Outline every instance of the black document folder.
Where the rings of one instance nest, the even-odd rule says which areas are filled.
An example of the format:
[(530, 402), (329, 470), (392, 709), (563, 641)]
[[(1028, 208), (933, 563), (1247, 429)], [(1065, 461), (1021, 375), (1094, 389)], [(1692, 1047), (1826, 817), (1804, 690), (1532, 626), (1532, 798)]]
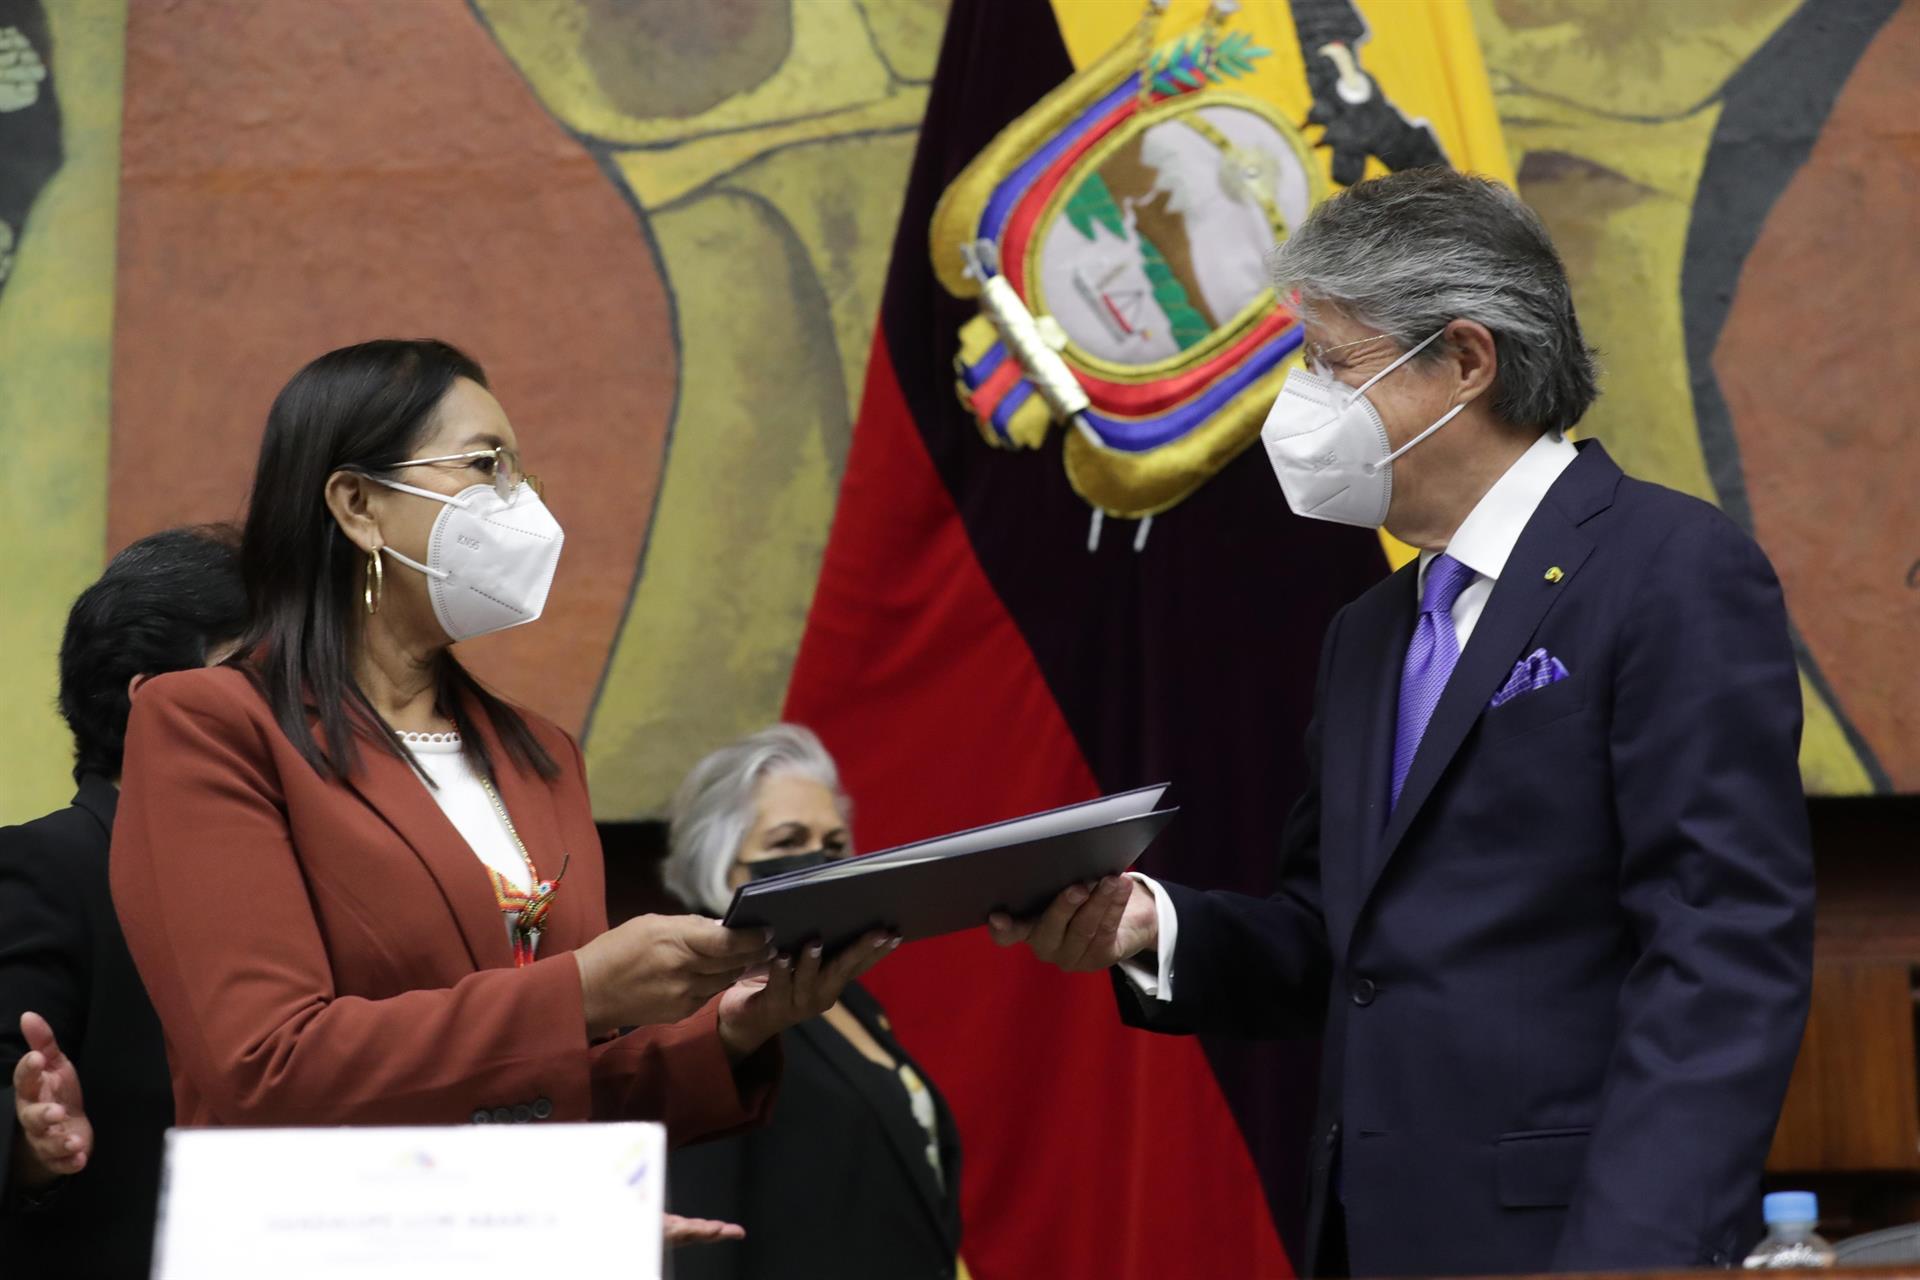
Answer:
[(1017, 916), (1037, 914), (1066, 886), (1124, 871), (1138, 859), (1178, 810), (1157, 807), (1168, 786), (1163, 784), (749, 883), (738, 888), (724, 921), (730, 927), (770, 927), (782, 952), (817, 938), (831, 951), (876, 928), (888, 928), (913, 941), (983, 925), (991, 912), (1005, 910)]

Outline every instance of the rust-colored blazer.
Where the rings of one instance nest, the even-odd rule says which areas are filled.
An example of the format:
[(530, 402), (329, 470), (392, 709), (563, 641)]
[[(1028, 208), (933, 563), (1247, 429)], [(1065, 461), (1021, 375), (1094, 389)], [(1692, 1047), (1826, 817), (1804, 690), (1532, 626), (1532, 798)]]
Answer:
[(570, 860), (535, 963), (517, 970), (487, 872), (407, 763), (363, 743), (358, 771), (346, 782), (324, 780), (296, 751), (243, 671), (217, 668), (162, 675), (142, 686), (133, 705), (109, 865), (113, 897), (136, 965), (160, 1017), (173, 1076), (177, 1119), (183, 1125), (433, 1124), (488, 1120), (663, 1119), (676, 1143), (732, 1131), (765, 1118), (778, 1072), (777, 1047), (733, 1068), (717, 1037), (715, 1004), (677, 1025), (645, 1028), (590, 1046), (573, 949), (606, 929), (603, 862), (578, 747), (559, 727), (529, 714), (528, 723), (563, 769), (553, 784), (519, 772), (491, 739), (501, 797), (543, 876)]

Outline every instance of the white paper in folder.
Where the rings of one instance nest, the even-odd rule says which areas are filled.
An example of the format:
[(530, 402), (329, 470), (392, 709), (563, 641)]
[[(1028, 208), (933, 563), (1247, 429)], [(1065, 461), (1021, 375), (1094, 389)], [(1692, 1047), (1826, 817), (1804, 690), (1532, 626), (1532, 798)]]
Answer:
[(239, 1129), (171, 1130), (168, 1136), (154, 1275), (159, 1280), (322, 1280), (445, 1280), (522, 1275), (604, 1275), (656, 1280), (661, 1276), (666, 1134), (658, 1123), (480, 1125), (421, 1128)]

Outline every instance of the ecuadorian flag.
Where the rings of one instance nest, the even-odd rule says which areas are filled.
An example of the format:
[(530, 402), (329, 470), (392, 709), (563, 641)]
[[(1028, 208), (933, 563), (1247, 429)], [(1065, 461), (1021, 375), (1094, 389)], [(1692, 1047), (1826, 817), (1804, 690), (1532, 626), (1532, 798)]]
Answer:
[[(1205, 0), (1173, 0), (1164, 14), (1118, 0), (955, 0), (897, 234), (865, 395), (786, 714), (822, 733), (856, 798), (859, 845), (874, 849), (1169, 778), (1184, 812), (1142, 869), (1188, 883), (1266, 894), (1277, 882), (1276, 839), (1304, 772), (1301, 747), (1321, 633), (1334, 612), (1389, 568), (1372, 534), (1291, 517), (1255, 441), (1260, 417), (1299, 340), (1281, 301), (1261, 293), (1260, 253), (1323, 196), (1370, 174), (1435, 162), (1511, 178), (1465, 0), (1255, 0), (1211, 17)], [(1160, 1037), (1121, 1027), (1105, 976), (1059, 974), (974, 932), (904, 950), (873, 978), (898, 1028), (952, 1101), (965, 1143), (965, 1264), (978, 1279), (1285, 1276), (1302, 1206), (1317, 1046)], [(1008, 356), (1035, 335), (1068, 366), (1058, 386)], [(997, 275), (1004, 315), (983, 318), (984, 280)], [(1048, 396), (1090, 396), (1071, 427)], [(960, 242), (979, 239), (990, 261), (967, 266)], [(1178, 99), (1206, 92), (1217, 105), (1186, 112)]]

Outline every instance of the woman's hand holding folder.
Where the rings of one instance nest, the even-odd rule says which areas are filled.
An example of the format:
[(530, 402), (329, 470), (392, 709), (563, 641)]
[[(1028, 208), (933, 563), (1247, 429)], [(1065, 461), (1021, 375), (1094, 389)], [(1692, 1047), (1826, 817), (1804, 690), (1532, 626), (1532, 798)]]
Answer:
[(889, 932), (878, 930), (868, 933), (827, 961), (823, 960), (823, 948), (817, 942), (801, 948), (797, 956), (783, 956), (732, 985), (720, 1001), (718, 1035), (737, 1063), (781, 1031), (824, 1013), (838, 1002), (844, 987), (898, 947), (900, 939)]
[(573, 952), (579, 969), (588, 1034), (594, 1039), (624, 1027), (675, 1023), (697, 1012), (708, 1000), (728, 988), (756, 965), (772, 958), (773, 950), (765, 929), (728, 929), (717, 922), (693, 915), (642, 915), (597, 936)]

